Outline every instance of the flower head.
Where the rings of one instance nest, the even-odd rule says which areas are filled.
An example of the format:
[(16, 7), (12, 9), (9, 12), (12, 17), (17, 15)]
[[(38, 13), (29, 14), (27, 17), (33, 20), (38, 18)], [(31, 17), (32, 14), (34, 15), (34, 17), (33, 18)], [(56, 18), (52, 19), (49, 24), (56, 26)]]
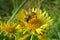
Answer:
[(16, 36), (14, 35), (21, 31), (20, 25), (15, 24), (17, 23), (6, 24), (8, 23), (3, 23), (1, 29), (5, 34), (6, 35), (13, 36), (11, 35)]
[(27, 40), (25, 39), (31, 35), (27, 34), (23, 36), (24, 37), (17, 39), (20, 40)]
[[(42, 10), (39, 9), (39, 8), (35, 8), (35, 9), (33, 8), (28, 11), (24, 10), (20, 11), (20, 13), (17, 14), (17, 16), (16, 16), (18, 20), (20, 20), (23, 24), (24, 25), (24, 28), (25, 30), (31, 30), (33, 34), (36, 34), (36, 33), (39, 34), (40, 36), (45, 34), (44, 33), (46, 33), (46, 30), (49, 30), (49, 24), (53, 19), (51, 19), (51, 17), (49, 17), (46, 11), (42, 12)], [(42, 34), (40, 35), (40, 34)]]

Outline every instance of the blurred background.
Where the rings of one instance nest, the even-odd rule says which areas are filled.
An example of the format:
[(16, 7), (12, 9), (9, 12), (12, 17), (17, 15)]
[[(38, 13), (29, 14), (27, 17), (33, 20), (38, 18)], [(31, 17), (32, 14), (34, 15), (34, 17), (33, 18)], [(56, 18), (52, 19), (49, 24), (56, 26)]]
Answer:
[[(48, 33), (48, 38), (46, 39), (51, 40), (60, 40), (60, 0), (27, 0), (21, 8), (23, 8), (27, 10), (29, 9), (27, 8), (38, 7), (42, 10), (46, 10), (50, 16), (54, 19), (54, 21), (51, 25), (52, 31), (51, 29)], [(0, 0), (0, 21), (8, 20), (8, 17), (9, 19), (19, 6), (20, 4), (21, 6), (21, 3), (25, 0)]]

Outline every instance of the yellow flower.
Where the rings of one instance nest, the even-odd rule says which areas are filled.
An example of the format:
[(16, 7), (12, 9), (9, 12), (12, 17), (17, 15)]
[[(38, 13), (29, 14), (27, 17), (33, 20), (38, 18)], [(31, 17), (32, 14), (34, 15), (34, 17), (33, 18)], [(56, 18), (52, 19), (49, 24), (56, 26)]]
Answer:
[(46, 38), (47, 34), (45, 32), (43, 35), (39, 35), (38, 38), (41, 40), (46, 40)]
[[(42, 12), (43, 11), (38, 8), (33, 9), (35, 8), (33, 8), (28, 11), (24, 10), (23, 10), (18, 13), (16, 17), (16, 18), (22, 22), (24, 26), (24, 29), (27, 30), (31, 30), (33, 34), (37, 33), (38, 34), (44, 34), (46, 32), (46, 30), (49, 30), (49, 24), (53, 19), (50, 18), (52, 17), (48, 17), (48, 15), (46, 11)], [(21, 17), (22, 15), (22, 19)], [(43, 33), (43, 32), (44, 32), (44, 33)]]
[(2, 25), (3, 25), (1, 20), (0, 23), (0, 30), (2, 30)]
[(0, 21), (0, 31), (2, 26), (2, 25)]
[(17, 39), (20, 40), (25, 40), (31, 35), (27, 34), (25, 35), (21, 38)]
[(15, 23), (8, 24), (4, 23), (3, 22), (1, 29), (1, 30), (5, 32), (5, 35), (9, 35), (11, 38), (12, 34), (14, 37), (16, 33), (17, 35), (17, 33), (22, 31), (22, 28), (21, 30), (20, 25), (18, 25)]

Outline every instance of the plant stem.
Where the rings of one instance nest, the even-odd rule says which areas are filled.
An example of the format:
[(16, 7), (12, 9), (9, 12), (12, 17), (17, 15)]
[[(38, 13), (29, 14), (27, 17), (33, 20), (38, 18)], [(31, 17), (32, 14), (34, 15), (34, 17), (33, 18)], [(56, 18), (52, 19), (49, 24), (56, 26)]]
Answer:
[(21, 4), (13, 14), (11, 17), (7, 22), (7, 23), (11, 23), (12, 21), (15, 17), (18, 12), (21, 8), (27, 1), (28, 0), (24, 0)]
[(30, 40), (33, 40), (33, 35), (32, 33)]

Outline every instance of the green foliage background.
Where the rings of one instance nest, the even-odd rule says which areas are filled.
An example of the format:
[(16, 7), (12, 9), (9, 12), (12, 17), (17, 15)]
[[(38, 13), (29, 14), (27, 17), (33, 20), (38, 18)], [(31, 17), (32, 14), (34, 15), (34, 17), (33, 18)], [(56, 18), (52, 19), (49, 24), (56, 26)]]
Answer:
[[(47, 40), (60, 40), (60, 0), (27, 0), (21, 8), (22, 9), (23, 8), (27, 10), (28, 10), (28, 8), (34, 7), (38, 7), (42, 9), (42, 10), (46, 10), (49, 14), (54, 20), (52, 24), (51, 25), (51, 29), (48, 33), (48, 36)], [(21, 6), (21, 3), (25, 0), (0, 0), (0, 19), (1, 21), (8, 20), (7, 18), (8, 16), (11, 17), (19, 6), (20, 4)]]

